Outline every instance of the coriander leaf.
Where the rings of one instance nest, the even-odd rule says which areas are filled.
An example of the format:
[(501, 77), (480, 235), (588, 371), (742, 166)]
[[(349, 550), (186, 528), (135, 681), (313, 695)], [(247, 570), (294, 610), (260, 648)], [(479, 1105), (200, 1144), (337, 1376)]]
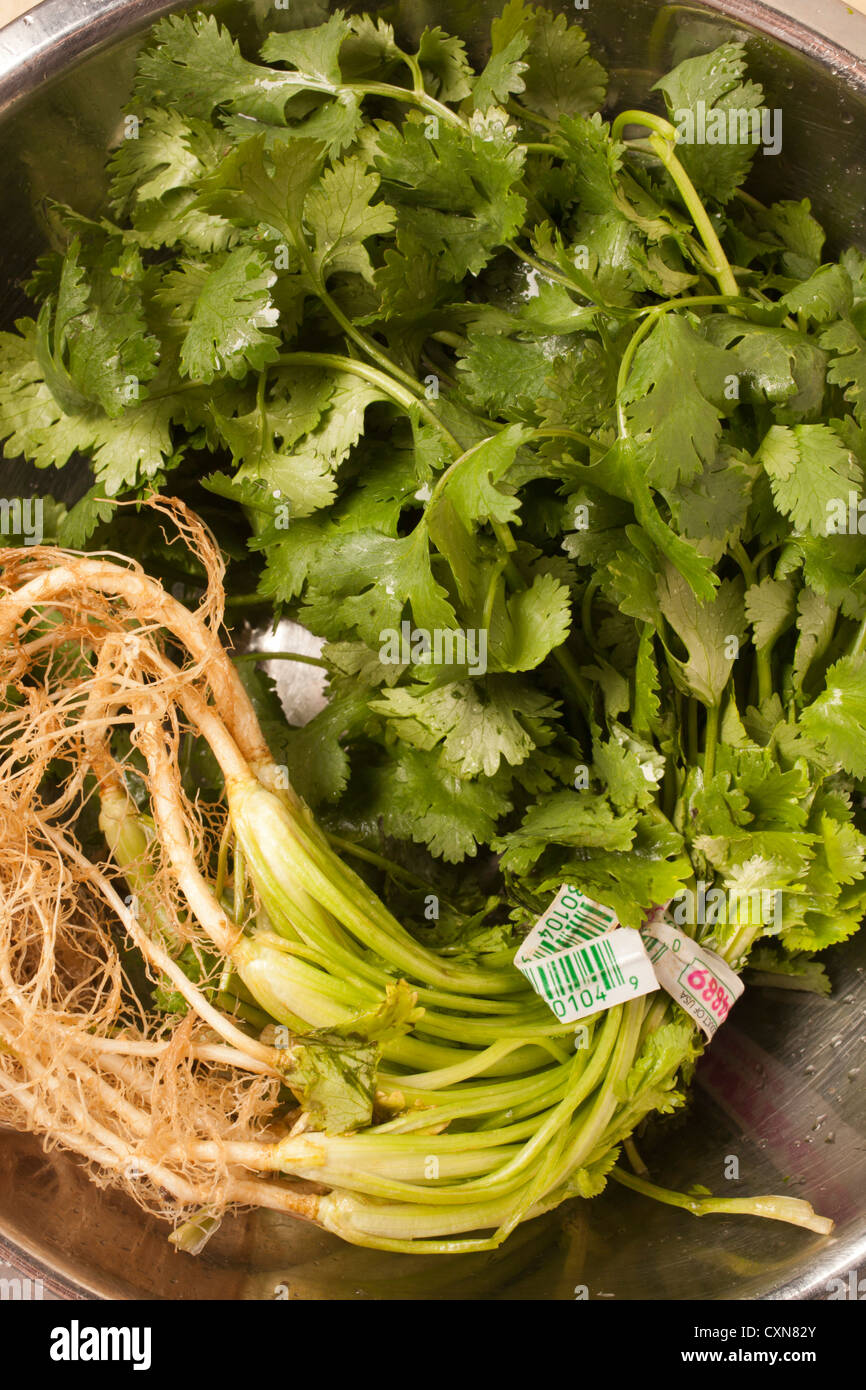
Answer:
[(666, 495), (673, 515), (684, 536), (695, 543), (702, 553), (717, 563), (733, 541), (739, 537), (746, 525), (752, 493), (754, 466), (733, 450), (722, 444), (714, 461), (687, 486), (681, 485)]
[(866, 342), (852, 322), (842, 320), (826, 329), (819, 340), (821, 347), (834, 354), (827, 373), (827, 380), (844, 388), (845, 399), (850, 402), (858, 419), (862, 424), (866, 418)]
[(229, 115), (223, 118), (222, 125), (227, 137), (237, 143), (256, 136), (261, 136), (266, 149), (270, 151), (279, 146), (290, 146), (301, 140), (316, 141), (330, 156), (336, 156), (356, 141), (363, 127), (364, 120), (360, 95), (342, 88), (335, 97), (324, 96), (311, 107), (306, 101), (289, 107), (289, 116), (297, 115), (298, 119), (289, 119), (285, 124), (275, 125), (254, 119), (245, 114)]
[(514, 463), (519, 449), (531, 433), (522, 426), (515, 424), (486, 439), (462, 456), (442, 479), (442, 493), (450, 502), (464, 526), (471, 532), (481, 523), (489, 521), (506, 524), (513, 522), (520, 503), (514, 493), (500, 487)]
[(426, 338), (426, 326), (424, 322), (436, 307), (440, 296), (440, 288), (434, 256), (423, 239), (416, 233), (405, 227), (399, 227), (396, 233), (394, 246), (385, 249), (382, 264), (375, 271), (375, 282), (381, 296), (380, 317), (385, 320), (412, 324), (421, 320), (422, 330)]
[(371, 1124), (376, 1088), (376, 1073), (381, 1050), (377, 1044), (356, 1043), (323, 1033), (320, 1037), (306, 1036), (292, 1044), (290, 1069), (286, 1075), (286, 1081), (312, 1122), (313, 1128), (329, 1134), (345, 1134)]
[(378, 648), (392, 633), (396, 642), (405, 604), (409, 602), (415, 622), (429, 631), (453, 629), (456, 617), (444, 589), (433, 578), (426, 528), (421, 523), (410, 536), (394, 539), (370, 530), (335, 534), (327, 555), (320, 555), (315, 581), (308, 594), (303, 614), (314, 630), (321, 630), (327, 637), (342, 637), (356, 631), (361, 639)]
[(620, 725), (614, 725), (614, 735), (606, 741), (596, 740), (593, 746), (593, 764), (595, 773), (605, 788), (613, 804), (620, 810), (627, 810), (633, 807), (646, 808), (654, 799), (654, 794), (664, 773), (664, 758), (632, 735)]
[(619, 1159), (621, 1151), (616, 1147), (610, 1150), (600, 1159), (570, 1172), (566, 1181), (566, 1191), (586, 1200), (600, 1195), (607, 1186), (607, 1176)]
[[(866, 612), (866, 536), (853, 532), (834, 534), (834, 524), (827, 527), (832, 540), (807, 534), (792, 537), (791, 549), (801, 557), (804, 577), (811, 588), (841, 609), (843, 614), (860, 620)], [(844, 516), (847, 512), (847, 504), (838, 507)]]
[(264, 135), (257, 134), (235, 146), (217, 168), (201, 181), (198, 203), (207, 212), (215, 212), (240, 226), (257, 227), (264, 225), (298, 245), (303, 241), (303, 212), (306, 195), (320, 174), (325, 149), (320, 141), (300, 138), (289, 144), (275, 144), (269, 149)]
[(758, 211), (756, 215), (759, 226), (776, 238), (784, 250), (781, 260), (781, 268), (784, 273), (800, 280), (806, 280), (818, 269), (825, 240), (824, 231), (811, 213), (810, 199), (799, 201), (782, 201), (775, 203), (768, 209)]
[(580, 668), (580, 673), (590, 678), (600, 689), (603, 699), (605, 715), (609, 721), (616, 720), (619, 715), (628, 710), (630, 699), (629, 681), (624, 674), (603, 657), (599, 656), (594, 664)]
[(193, 117), (185, 118), (170, 108), (150, 107), (145, 111), (135, 138), (124, 139), (112, 154), (109, 164), (111, 183), (110, 204), (114, 212), (120, 215), (132, 212), (138, 205), (163, 198), (166, 194), (194, 186), (199, 178), (216, 164), (226, 145), (225, 137), (207, 122)]
[(407, 229), (430, 247), (446, 280), (460, 281), (467, 273), (478, 274), (488, 262), (494, 250), (509, 240), (522, 226), (526, 201), (517, 188), (522, 174), (523, 152), (505, 133), (485, 139), (485, 132), (465, 131), (441, 122), (438, 136), (429, 135), (422, 123), (409, 119), (400, 130), (388, 125), (379, 132), (374, 163), (382, 177), (384, 194), (397, 206), (398, 226)]
[(423, 687), (394, 687), (369, 704), (371, 709), (386, 716), (401, 738), (413, 746), (428, 750), (441, 746), (444, 759), (464, 777), (494, 776), (503, 760), (513, 766), (523, 763), (539, 741), (547, 742), (552, 736), (541, 721), (558, 715), (559, 705), (529, 685), (490, 675), (484, 682), (462, 683), (425, 691)]
[(566, 428), (584, 432), (605, 425), (610, 419), (615, 402), (616, 366), (613, 356), (594, 337), (582, 336), (569, 340), (562, 353), (547, 363), (548, 374), (535, 402), (542, 424), (549, 428)]
[(29, 319), (18, 323), (21, 335), (0, 334), (0, 438), (7, 437), (4, 452), (8, 458), (23, 454), (39, 467), (62, 467), (75, 452), (92, 453), (95, 479), (102, 492), (112, 496), (128, 484), (149, 480), (177, 459), (170, 426), (176, 405), (169, 397), (132, 403), (115, 419), (94, 408), (81, 415), (67, 415), (56, 401), (45, 381), (36, 357), (35, 326)]
[(83, 549), (86, 541), (100, 524), (111, 520), (115, 513), (115, 509), (111, 502), (104, 498), (104, 487), (96, 486), (89, 489), (69, 510), (58, 526), (57, 531), (58, 544), (71, 549)]
[[(746, 70), (744, 46), (738, 43), (726, 43), (707, 54), (686, 59), (654, 85), (663, 93), (670, 119), (678, 131), (677, 154), (698, 190), (722, 203), (728, 202), (748, 174), (757, 144), (755, 137), (755, 120), (760, 134), (763, 94), (760, 86), (743, 78)], [(724, 134), (723, 142), (704, 141), (694, 125), (699, 101), (704, 111), (707, 137), (719, 127)], [(734, 140), (728, 139), (732, 119), (736, 134)]]
[(719, 346), (734, 350), (739, 363), (739, 387), (742, 398), (754, 403), (767, 402), (785, 409), (776, 411), (776, 418), (780, 424), (813, 416), (819, 411), (823, 400), (827, 357), (814, 343), (802, 334), (783, 327), (766, 327), (737, 319), (730, 315), (711, 315), (702, 326), (708, 339)]
[(773, 425), (764, 437), (756, 457), (769, 477), (776, 505), (781, 512), (791, 518), (798, 530), (820, 536), (827, 535), (828, 519), (842, 498), (847, 503), (848, 491), (860, 485), (861, 475), (852, 455), (836, 432), (827, 424), (806, 424), (793, 426)]
[(846, 656), (831, 666), (826, 675), (826, 689), (801, 714), (800, 723), (807, 735), (823, 745), (831, 758), (853, 777), (866, 778), (866, 663), (861, 656)]
[(591, 896), (615, 910), (621, 925), (640, 928), (649, 912), (655, 907), (668, 903), (693, 876), (693, 866), (681, 847), (664, 839), (648, 816), (642, 816), (637, 823), (634, 839), (630, 847), (623, 851), (596, 849), (584, 852), (579, 859), (565, 860), (558, 883), (565, 879), (579, 884)]
[(433, 855), (455, 864), (475, 855), (480, 847), (489, 844), (495, 835), (496, 823), (510, 808), (510, 801), (489, 779), (469, 781), (460, 776), (439, 756), (401, 744), (387, 762), (368, 771), (366, 782), (360, 785), (365, 822), (380, 820), (386, 834), (427, 845)]
[(171, 190), (158, 200), (151, 200), (137, 205), (131, 216), (137, 240), (142, 248), (182, 247), (186, 251), (196, 253), (210, 253), (227, 249), (238, 240), (238, 233), (226, 219), (206, 212), (198, 205), (196, 189), (191, 187)]
[(815, 952), (840, 943), (849, 938), (862, 927), (863, 905), (862, 899), (855, 904), (855, 911), (844, 913), (836, 907), (829, 913), (810, 911), (804, 913), (802, 923), (783, 928), (782, 939), (789, 950)]
[[(213, 413), (221, 439), (226, 441), (239, 468), (233, 484), (234, 490), (259, 482), (266, 488), (269, 515), (274, 511), (273, 499), (286, 501), (291, 511), (282, 532), (317, 509), (328, 505), (336, 495), (335, 472), (362, 436), (366, 407), (382, 397), (378, 388), (349, 373), (325, 373), (316, 368), (296, 368), (276, 374), (272, 392), (244, 415), (226, 416), (214, 408)], [(258, 548), (284, 544), (280, 529), (260, 537)]]
[(527, 65), (523, 60), (529, 41), (527, 26), (531, 20), (532, 10), (523, 0), (508, 0), (502, 12), (491, 24), (491, 55), (485, 67), (475, 82), (472, 97), (474, 107), (482, 112), (495, 104), (506, 102), (512, 94), (522, 93), (524, 86), (523, 73)]
[(801, 314), (819, 324), (824, 324), (833, 319), (845, 316), (850, 312), (853, 302), (853, 291), (850, 277), (842, 265), (835, 264), (823, 265), (811, 276), (782, 297), (782, 302), (790, 314)]
[(670, 670), (677, 684), (685, 693), (696, 695), (707, 706), (718, 705), (732, 670), (744, 632), (743, 586), (740, 580), (723, 580), (712, 602), (700, 604), (690, 586), (669, 563), (659, 577), (658, 588), (660, 607), (671, 627), (680, 639), (687, 651), (687, 659), (681, 660), (669, 651)]
[(648, 1035), (620, 1090), (621, 1099), (628, 1102), (630, 1116), (656, 1110), (662, 1113), (669, 1113), (684, 1103), (684, 1095), (674, 1089), (678, 1072), (685, 1065), (691, 1064), (701, 1049), (690, 1022), (672, 1021), (663, 1025)]
[(209, 265), (202, 261), (182, 261), (179, 269), (169, 273), (157, 297), (170, 311), (172, 325), (184, 332), (179, 361), (184, 375), (209, 383), (222, 374), (241, 379), (251, 369), (259, 371), (279, 355), (280, 343), (278, 336), (265, 330), (276, 328), (280, 316), (270, 293), (278, 277), (263, 251), (250, 246), (242, 246), (214, 258)]
[(801, 691), (812, 664), (823, 656), (831, 641), (837, 618), (837, 607), (821, 595), (805, 587), (798, 596), (798, 607), (797, 626), (799, 634), (794, 656), (793, 678), (796, 690)]
[(208, 119), (218, 107), (241, 111), (254, 117), (282, 124), (287, 99), (299, 90), (299, 80), (292, 75), (258, 65), (243, 58), (238, 45), (229, 32), (212, 15), (169, 16), (159, 22), (152, 31), (151, 43), (139, 57), (133, 101), (142, 104), (174, 108), (186, 115)]
[(737, 358), (707, 342), (700, 333), (678, 314), (661, 314), (658, 323), (638, 348), (622, 398), (629, 407), (629, 424), (639, 443), (651, 485), (663, 489), (692, 481), (714, 460), (721, 432), (720, 419), (731, 403), (731, 383), (737, 383)]
[(332, 694), (327, 706), (303, 727), (290, 729), (284, 734), (282, 752), (286, 762), (292, 787), (314, 809), (325, 803), (338, 801), (346, 787), (349, 775), (349, 757), (345, 744), (359, 735), (370, 722), (369, 710), (365, 690), (354, 690), (336, 697)]
[(825, 967), (805, 954), (792, 956), (782, 955), (769, 943), (762, 943), (751, 952), (748, 959), (748, 979), (751, 984), (766, 987), (784, 988), (813, 993), (826, 997), (832, 993), (832, 986)]
[(469, 345), (466, 354), (457, 362), (470, 402), (482, 410), (497, 417), (532, 416), (538, 398), (543, 393), (552, 365), (548, 344), (473, 331), (469, 335)]
[(119, 237), (102, 235), (99, 248), (89, 256), (79, 237), (74, 237), (62, 261), (56, 294), (49, 294), (39, 311), (33, 348), (49, 389), (67, 414), (81, 414), (98, 404), (110, 418), (117, 416), (139, 395), (139, 385), (151, 379), (157, 371), (158, 342), (147, 330), (142, 297), (144, 272), (140, 257), (133, 248), (124, 248)]
[(793, 624), (795, 616), (795, 586), (791, 579), (776, 579), (768, 575), (757, 584), (752, 585), (745, 593), (746, 614), (753, 628), (755, 646), (760, 651), (772, 646), (780, 635)]
[(473, 69), (468, 60), (464, 43), (461, 39), (446, 35), (439, 26), (423, 30), (416, 57), (425, 79), (425, 88), (442, 103), (461, 102), (472, 93)]
[(529, 808), (519, 828), (494, 841), (494, 847), (501, 855), (502, 868), (507, 872), (524, 873), (550, 845), (577, 846), (586, 849), (597, 848), (609, 851), (628, 849), (632, 844), (638, 811), (616, 812), (606, 797), (588, 792), (562, 791), (549, 796)]
[(850, 821), (837, 820), (830, 815), (822, 814), (820, 818), (823, 851), (834, 886), (852, 884), (866, 875), (866, 839)]
[(323, 24), (310, 28), (301, 28), (269, 35), (262, 46), (261, 55), (266, 61), (289, 64), (300, 73), (331, 86), (338, 86), (342, 80), (339, 59), (341, 46), (352, 30), (352, 23), (341, 11), (337, 11)]
[(123, 414), (115, 419), (95, 417), (91, 420), (88, 431), (94, 477), (108, 496), (115, 496), (128, 487), (142, 484), (180, 462), (180, 455), (173, 443), (171, 427), (177, 411), (177, 404), (170, 396), (162, 399), (144, 400), (127, 408)]
[(16, 323), (17, 333), (0, 333), (0, 437), (6, 440), (4, 454), (8, 459), (23, 455), (40, 467), (62, 467), (74, 453), (89, 447), (91, 432), (85, 416), (66, 415), (47, 385), (36, 355), (36, 324), (31, 319), (22, 319)]
[(344, 39), (340, 51), (340, 67), (344, 81), (353, 82), (374, 79), (382, 81), (389, 80), (394, 69), (404, 61), (404, 56), (395, 39), (393, 26), (380, 18), (375, 19), (367, 15), (350, 15), (348, 19), (351, 31)]
[(331, 274), (353, 271), (372, 283), (373, 269), (365, 243), (369, 238), (391, 232), (396, 212), (385, 203), (370, 205), (379, 185), (379, 176), (367, 171), (365, 159), (358, 157), (351, 157), (335, 164), (323, 173), (320, 180), (308, 193), (304, 208), (304, 217), (313, 239), (313, 264), (323, 282)]
[(321, 513), (309, 518), (300, 518), (292, 523), (281, 540), (267, 545), (265, 567), (259, 582), (259, 594), (278, 603), (288, 603), (302, 593), (308, 581), (315, 573), (337, 530), (330, 516)]
[(526, 68), (522, 75), (524, 87), (521, 102), (530, 110), (539, 112), (556, 122), (561, 116), (588, 115), (603, 106), (607, 87), (607, 75), (599, 63), (589, 55), (589, 45), (583, 30), (578, 24), (569, 24), (564, 15), (555, 14), (543, 7), (538, 7), (534, 12), (529, 45), (524, 54)]
[(649, 624), (641, 623), (634, 681), (634, 698), (632, 716), (632, 725), (638, 737), (646, 737), (652, 732), (658, 732), (661, 720), (660, 682), (658, 668), (655, 657), (653, 640), (654, 634)]
[[(638, 244), (630, 234), (639, 230), (647, 240), (657, 242), (675, 231), (675, 216), (623, 170), (624, 144), (613, 139), (608, 124), (596, 113), (590, 117), (565, 115), (560, 119), (558, 138), (563, 147), (569, 184), (569, 195), (577, 202), (581, 216), (575, 228), (575, 239), (581, 247), (586, 240), (584, 229), (588, 227), (605, 232), (598, 245), (607, 248), (607, 257), (613, 259), (613, 244), (625, 236), (630, 242), (628, 257)], [(594, 223), (584, 215), (596, 216), (600, 222)]]
[[(571, 321), (560, 325), (566, 330), (585, 327), (587, 314), (595, 317), (599, 307), (625, 307), (633, 302), (636, 292), (645, 286), (640, 267), (643, 238), (637, 226), (624, 215), (609, 211), (582, 214), (574, 230), (574, 241), (566, 244), (560, 232), (548, 222), (537, 224), (532, 233), (533, 248), (539, 257), (552, 263), (568, 276), (594, 304), (580, 309), (569, 298)], [(574, 150), (567, 166), (572, 169), (571, 159), (582, 162), (582, 152)], [(531, 311), (531, 302), (520, 311), (527, 318)], [(550, 289), (539, 291), (550, 299)], [(574, 315), (581, 315), (575, 323)]]
[(694, 545), (669, 526), (658, 511), (644, 468), (644, 459), (634, 438), (619, 438), (601, 459), (585, 472), (586, 480), (603, 486), (603, 490), (631, 503), (641, 527), (653, 544), (675, 566), (701, 600), (711, 598), (715, 590), (714, 578), (709, 562)]
[[(383, 399), (381, 389), (350, 373), (337, 372), (330, 375), (330, 390), (320, 381), (318, 388), (306, 377), (303, 369), (296, 368), (278, 375), (274, 389), (274, 403), (284, 419), (287, 409), (292, 419), (292, 434), (301, 419), (306, 426), (304, 442), (295, 453), (312, 454), (325, 460), (332, 471), (344, 460), (363, 435), (366, 409), (374, 402)], [(323, 398), (320, 392), (327, 392), (327, 405), (317, 422), (311, 424), (309, 411), (315, 412)]]
[(571, 626), (571, 603), (568, 589), (551, 574), (538, 573), (527, 589), (519, 590), (504, 599), (500, 596), (494, 605), (490, 625), (488, 658), (492, 671), (527, 671), (535, 668), (554, 650), (566, 640)]

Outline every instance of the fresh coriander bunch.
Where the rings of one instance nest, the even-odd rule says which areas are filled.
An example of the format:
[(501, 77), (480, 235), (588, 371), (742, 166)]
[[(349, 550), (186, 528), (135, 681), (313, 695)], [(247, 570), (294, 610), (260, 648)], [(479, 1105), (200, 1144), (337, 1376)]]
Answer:
[[(762, 935), (761, 968), (814, 979), (813, 953), (852, 934), (864, 912), (863, 757), (866, 539), (862, 533), (866, 262), (857, 251), (825, 259), (823, 234), (805, 201), (764, 206), (742, 190), (756, 147), (678, 142), (683, 112), (762, 112), (763, 96), (735, 43), (685, 61), (659, 83), (651, 107), (603, 120), (606, 80), (578, 25), (514, 0), (493, 23), (485, 63), (472, 64), (463, 43), (435, 28), (404, 45), (386, 22), (337, 14), (317, 28), (272, 35), (249, 57), (212, 17), (167, 18), (145, 48), (102, 219), (54, 208), (55, 247), (30, 280), (37, 314), (0, 338), (0, 424), (8, 453), (59, 467), (76, 453), (91, 459), (93, 487), (56, 527), (62, 545), (104, 547), (117, 532), (115, 498), (142, 498), (162, 482), (231, 528), (228, 598), (291, 613), (326, 642), (330, 705), (304, 730), (269, 722), (274, 755), (340, 852), (354, 857), (381, 898), (436, 959), (507, 973), (518, 935), (563, 881), (577, 883), (629, 926), (702, 885), (719, 889), (711, 915), (688, 926), (739, 970)], [(583, 1195), (599, 1189), (618, 1143), (648, 1111), (669, 1107), (676, 1074), (696, 1050), (692, 1027), (670, 1003), (636, 1004), (597, 1019), (590, 1073), (550, 1074), (543, 1106), (526, 1112), (531, 1153), (516, 1168), (524, 1193), (490, 1218), (497, 1230), (575, 1189), (570, 1174), (592, 1168)], [(291, 991), (278, 1008), (271, 977), (250, 1006), (323, 1028)], [(500, 1015), (487, 1030), (459, 1023), (458, 1049), (505, 1035)], [(555, 1020), (537, 1004), (539, 1030), (557, 1048)], [(184, 766), (199, 769), (200, 740), (190, 730)], [(457, 1218), (445, 1214), (427, 1239), (446, 1240)], [(744, 921), (736, 905), (756, 895), (763, 908)], [(397, 1217), (383, 1240), (412, 1239)]]

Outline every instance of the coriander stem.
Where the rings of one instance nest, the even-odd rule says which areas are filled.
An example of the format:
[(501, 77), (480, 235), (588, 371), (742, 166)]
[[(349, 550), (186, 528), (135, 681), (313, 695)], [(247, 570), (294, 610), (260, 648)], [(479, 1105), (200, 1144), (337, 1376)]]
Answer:
[(497, 588), (499, 579), (507, 564), (507, 556), (500, 556), (497, 561), (492, 571), (484, 603), (482, 615), (482, 627), (483, 631), (489, 631), (491, 625), (493, 609), (496, 598)]
[(329, 843), (335, 848), (371, 864), (387, 874), (404, 881), (407, 885), (428, 892), (432, 892), (431, 885), (393, 861), (369, 849), (330, 832), (326, 832)]
[(640, 1176), (646, 1175), (649, 1171), (645, 1163), (639, 1153), (632, 1137), (628, 1137), (623, 1142), (623, 1148), (635, 1173)]
[(667, 306), (654, 307), (654, 312), (648, 313), (632, 335), (623, 353), (618, 372), (616, 387), (618, 434), (623, 439), (630, 437), (626, 409), (622, 397), (637, 349), (642, 341), (654, 327), (660, 315)]
[(298, 238), (298, 246), (303, 262), (315, 285), (318, 296), (348, 337), (352, 341), (385, 372), (393, 376), (417, 399), (421, 388), (417, 380), (397, 366), (375, 342), (355, 326), (330, 293), (317, 273), (308, 249), (302, 237)]
[(288, 660), (295, 661), (329, 670), (327, 661), (322, 658), (303, 653), (288, 651), (251, 650), (239, 654), (233, 655), (232, 660), (236, 661), (244, 661), (251, 660), (256, 662), (274, 660)]
[(217, 872), (214, 887), (214, 896), (221, 901), (225, 885), (227, 874), (228, 855), (232, 834), (232, 828), (231, 821), (227, 817), (221, 838), (218, 856)]
[(586, 447), (590, 452), (594, 450), (599, 453), (607, 452), (607, 447), (587, 434), (565, 427), (545, 427), (533, 430), (532, 437), (540, 439), (547, 438), (562, 438), (572, 440)]
[(676, 297), (637, 310), (635, 317), (640, 318), (650, 314), (670, 309), (683, 308), (689, 309), (695, 306), (705, 306), (724, 305), (730, 307), (732, 303), (739, 307), (750, 307), (750, 301), (740, 294), (733, 296), (724, 293)]
[(571, 687), (583, 712), (588, 715), (592, 706), (592, 688), (587, 680), (581, 675), (575, 659), (567, 648), (561, 646), (551, 651), (550, 656), (556, 661)]
[(688, 174), (674, 152), (677, 136), (675, 127), (665, 119), (644, 111), (628, 110), (618, 116), (612, 125), (612, 137), (617, 140), (625, 126), (631, 124), (640, 125), (652, 131), (648, 143), (673, 180), (692, 218), (694, 225), (713, 261), (713, 273), (724, 295), (739, 296), (739, 288), (709, 215)]
[(451, 124), (467, 129), (468, 124), (459, 114), (437, 100), (424, 90), (403, 88), (393, 84), (377, 82), (342, 84), (336, 91), (347, 91), (359, 96), (372, 95), (418, 105)]
[(541, 114), (532, 112), (516, 101), (512, 99), (507, 101), (506, 108), (509, 112), (522, 120), (537, 125), (553, 134), (558, 134), (558, 125)]
[(256, 607), (271, 606), (272, 600), (256, 592), (250, 592), (227, 596), (226, 601), (226, 607)]
[(506, 248), (519, 259), (549, 279), (564, 286), (570, 290), (578, 292), (586, 298), (585, 290), (561, 271), (520, 248), (514, 240), (505, 243)]
[(460, 335), (446, 330), (438, 330), (430, 335), (433, 340), (450, 347), (458, 351), (462, 351), (466, 345), (466, 339)]
[(595, 649), (595, 643), (592, 622), (592, 607), (594, 596), (600, 585), (600, 579), (595, 573), (586, 585), (581, 602), (581, 622), (585, 638), (590, 648)]
[(661, 136), (652, 135), (650, 143), (676, 185), (693, 219), (696, 228), (713, 261), (713, 274), (723, 294), (738, 297), (739, 287), (711, 220), (692, 182), (678, 158), (673, 154), (669, 141)]
[(412, 76), (413, 86), (413, 90), (417, 95), (426, 94), (423, 75), (417, 55), (411, 54), (401, 50), (401, 55)]
[(773, 693), (773, 684), (771, 658), (771, 653), (769, 647), (756, 652), (756, 666), (758, 682), (758, 700), (759, 706), (772, 697)]
[(699, 760), (698, 755), (699, 740), (698, 735), (698, 704), (696, 698), (690, 698), (688, 702), (688, 723), (687, 727), (689, 750), (689, 759), (691, 764), (696, 766)]
[(338, 354), (299, 351), (281, 354), (269, 367), (308, 366), (326, 367), (351, 373), (379, 387), (383, 393), (411, 414), (416, 411), (441, 433), (450, 447), (459, 453), (462, 447), (430, 408), (426, 402), (413, 394), (391, 377), (387, 371), (382, 371), (356, 359)]
[(730, 551), (742, 572), (747, 585), (751, 586), (755, 584), (757, 579), (756, 568), (756, 562), (753, 562), (741, 541), (737, 540), (730, 547)]
[(747, 205), (759, 211), (763, 212), (767, 212), (767, 206), (751, 194), (740, 188), (735, 190), (735, 196), (737, 197)]
[(817, 1215), (811, 1205), (801, 1199), (784, 1196), (760, 1196), (749, 1198), (718, 1198), (710, 1196), (693, 1196), (665, 1189), (616, 1166), (609, 1175), (623, 1185), (665, 1204), (682, 1208), (697, 1216), (715, 1213), (730, 1213), (749, 1214), (782, 1221), (797, 1225), (821, 1234), (827, 1234), (833, 1227), (833, 1221)]
[[(755, 658), (755, 670), (757, 677), (759, 705), (770, 698), (773, 692), (773, 685), (771, 659), (771, 649), (766, 647), (762, 649), (756, 649)], [(747, 585), (751, 587), (758, 582), (758, 566), (766, 551), (753, 562), (741, 541), (736, 541), (730, 548), (730, 553), (740, 567)]]
[(718, 741), (720, 718), (720, 705), (712, 705), (707, 708), (706, 721), (704, 757), (703, 766), (705, 784), (711, 779), (714, 773), (716, 752)]

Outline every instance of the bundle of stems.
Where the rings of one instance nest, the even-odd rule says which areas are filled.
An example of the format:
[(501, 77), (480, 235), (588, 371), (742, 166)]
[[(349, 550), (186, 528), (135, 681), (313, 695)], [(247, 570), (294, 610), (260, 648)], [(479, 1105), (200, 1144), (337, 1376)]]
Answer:
[[(293, 1212), (361, 1245), (396, 1251), (477, 1251), (497, 1247), (517, 1225), (574, 1197), (600, 1192), (624, 1142), (649, 1111), (678, 1104), (677, 1075), (699, 1049), (693, 1026), (664, 995), (654, 994), (591, 1016), (580, 1029), (559, 1022), (507, 959), (463, 963), (420, 943), (337, 853), (272, 758), (244, 687), (220, 637), (224, 597), (220, 554), (206, 528), (178, 503), (154, 497), (205, 567), (209, 584), (199, 609), (192, 613), (128, 559), (37, 546), (0, 552), (0, 649), (6, 698), (0, 722), (0, 1118), (41, 1133), (86, 1158), (99, 1181), (124, 1184), (140, 1202), (177, 1221), (246, 1204)], [(680, 1198), (626, 1173), (621, 1180), (696, 1213), (746, 1211), (825, 1232), (832, 1226), (802, 1200)], [(185, 792), (179, 770), (179, 739), (190, 731), (208, 744), (225, 778), (222, 802), (206, 802)], [(184, 1013), (167, 1013), (154, 1004), (154, 983), (179, 995)], [(95, 798), (105, 848), (94, 850), (85, 811)], [(752, 944), (740, 932), (727, 954), (739, 966)]]

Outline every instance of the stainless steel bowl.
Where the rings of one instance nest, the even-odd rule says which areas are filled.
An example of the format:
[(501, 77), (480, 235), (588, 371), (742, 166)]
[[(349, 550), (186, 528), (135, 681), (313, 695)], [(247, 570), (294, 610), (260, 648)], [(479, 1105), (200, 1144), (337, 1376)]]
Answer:
[[(849, 1272), (866, 1263), (866, 951), (866, 932), (827, 958), (835, 989), (831, 999), (755, 987), (747, 992), (700, 1066), (688, 1112), (654, 1124), (641, 1146), (659, 1182), (683, 1189), (699, 1182), (724, 1195), (781, 1191), (805, 1196), (838, 1223), (830, 1238), (751, 1218), (713, 1217), (700, 1221), (617, 1188), (524, 1226), (495, 1254), (447, 1258), (392, 1255), (356, 1249), (310, 1227), (264, 1212), (228, 1219), (198, 1258), (176, 1253), (166, 1242), (166, 1229), (120, 1195), (95, 1188), (78, 1162), (11, 1131), (0, 1132), (0, 1254), (44, 1279), (46, 1288), (66, 1297), (154, 1298), (430, 1298), (569, 1299), (579, 1294), (632, 1299), (825, 1298), (850, 1292)], [(612, 103), (640, 104), (657, 76), (683, 57), (735, 37), (748, 44), (751, 70), (784, 114), (784, 147), (779, 158), (758, 158), (751, 185), (761, 197), (808, 196), (835, 244), (866, 243), (866, 20), (834, 0), (786, 0), (787, 16), (750, 0), (668, 5), (652, 0), (619, 0), (612, 6), (590, 2), (578, 15), (613, 71)], [(86, 213), (96, 208), (103, 188), (106, 150), (116, 130), (142, 28), (173, 6), (160, 0), (50, 0), (0, 33), (0, 149), (4, 188), (0, 250), (0, 322), (7, 324), (23, 306), (18, 282), (44, 244), (41, 209), (46, 196), (64, 198)], [(477, 46), (497, 5), (475, 0), (370, 0), (356, 8), (383, 12), (410, 33), (437, 22)], [(216, 7), (253, 27), (322, 22), (328, 0), (295, 0), (287, 12), (264, 0)], [(38, 485), (69, 499), (85, 486), (70, 468), (55, 477), (3, 462), (3, 493), (15, 496)]]

